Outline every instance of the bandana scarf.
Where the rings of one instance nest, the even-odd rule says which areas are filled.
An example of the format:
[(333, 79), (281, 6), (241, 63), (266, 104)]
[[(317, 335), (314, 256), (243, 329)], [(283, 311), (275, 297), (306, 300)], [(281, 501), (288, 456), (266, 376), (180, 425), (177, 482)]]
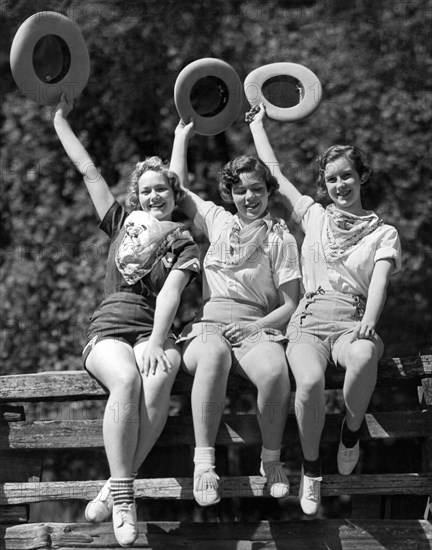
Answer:
[(230, 220), (230, 221), (222, 232), (219, 239), (215, 243), (211, 243), (204, 260), (205, 267), (211, 266), (222, 268), (238, 267), (244, 264), (253, 256), (255, 263), (257, 258), (256, 255), (268, 234), (273, 230), (282, 240), (284, 231), (288, 231), (286, 224), (283, 220), (275, 220), (268, 218), (261, 218), (243, 227), (237, 215)]
[(374, 213), (363, 216), (358, 216), (344, 212), (335, 207), (335, 205), (329, 205), (326, 210), (326, 214), (325, 229), (328, 243), (324, 246), (325, 254), (328, 260), (334, 261), (340, 258), (344, 255), (359, 242), (362, 238), (371, 233), (385, 222)]
[(126, 218), (123, 230), (124, 234), (115, 257), (116, 265), (126, 282), (130, 285), (134, 284), (152, 270), (152, 269), (157, 262), (176, 239), (185, 232), (182, 225), (174, 222), (166, 221), (159, 221), (147, 212), (141, 211), (134, 211)]

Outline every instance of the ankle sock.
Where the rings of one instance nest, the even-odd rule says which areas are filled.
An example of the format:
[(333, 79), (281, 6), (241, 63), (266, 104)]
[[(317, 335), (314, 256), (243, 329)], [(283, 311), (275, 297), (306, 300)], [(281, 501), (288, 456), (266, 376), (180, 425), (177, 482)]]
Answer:
[(311, 461), (307, 460), (303, 457), (303, 464), (304, 474), (309, 477), (316, 478), (321, 476), (321, 461), (319, 457), (318, 459)]
[(270, 450), (263, 447), (262, 446), (261, 455), (261, 459), (263, 463), (270, 462), (280, 461), (280, 449), (276, 450)]
[(124, 503), (134, 503), (134, 490), (133, 486), (134, 478), (130, 477), (131, 478), (110, 478), (110, 482), (111, 492), (113, 499), (114, 504), (116, 505)]
[(204, 465), (215, 466), (215, 447), (195, 447), (194, 454), (194, 463), (196, 466), (200, 465)]
[(359, 439), (360, 429), (355, 431), (351, 431), (347, 426), (346, 421), (345, 419), (343, 424), (341, 438), (342, 443), (345, 447), (350, 448), (354, 447)]

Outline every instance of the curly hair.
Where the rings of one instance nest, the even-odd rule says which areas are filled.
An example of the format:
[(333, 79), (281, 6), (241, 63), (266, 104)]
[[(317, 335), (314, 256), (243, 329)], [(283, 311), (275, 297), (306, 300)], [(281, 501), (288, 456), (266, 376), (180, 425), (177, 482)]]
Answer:
[(135, 169), (131, 175), (128, 193), (126, 199), (126, 205), (132, 210), (137, 210), (141, 209), (139, 199), (139, 188), (138, 184), (139, 180), (144, 173), (148, 171), (160, 172), (173, 191), (176, 206), (185, 196), (186, 192), (181, 186), (178, 176), (169, 169), (169, 164), (157, 156), (146, 157), (145, 160), (137, 163)]
[(240, 174), (245, 173), (254, 173), (261, 177), (266, 186), (267, 189), (271, 194), (280, 187), (276, 179), (271, 173), (268, 167), (259, 159), (255, 157), (246, 155), (242, 155), (227, 163), (220, 174), (219, 181), (219, 189), (222, 199), (226, 202), (233, 202), (232, 195), (232, 186), (240, 181)]
[(373, 171), (371, 167), (366, 164), (366, 153), (358, 147), (350, 145), (333, 145), (326, 150), (317, 160), (318, 166), (318, 176), (316, 182), (318, 190), (317, 191), (318, 196), (323, 197), (327, 194), (327, 190), (324, 176), (326, 167), (329, 163), (343, 157), (347, 158), (359, 175), (364, 186), (371, 183), (373, 176)]

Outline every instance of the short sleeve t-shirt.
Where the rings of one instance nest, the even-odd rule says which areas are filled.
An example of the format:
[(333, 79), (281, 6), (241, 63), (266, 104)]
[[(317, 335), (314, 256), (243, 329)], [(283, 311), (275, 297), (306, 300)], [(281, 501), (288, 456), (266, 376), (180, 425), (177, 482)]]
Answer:
[(123, 238), (125, 231), (123, 227), (128, 213), (116, 200), (106, 214), (99, 226), (111, 239), (107, 262), (105, 282), (105, 297), (116, 292), (128, 291), (132, 290), (138, 294), (155, 297), (161, 289), (170, 272), (175, 269), (191, 271), (193, 275), (200, 271), (199, 250), (192, 238), (183, 237), (175, 240), (170, 247), (155, 265), (152, 270), (139, 281), (133, 285), (129, 285), (125, 280), (116, 265), (115, 258), (119, 245)]
[[(260, 306), (267, 313), (279, 306), (278, 290), (281, 285), (291, 280), (301, 278), (297, 244), (294, 237), (286, 230), (283, 241), (274, 232), (270, 231), (264, 241), (260, 253), (255, 255), (251, 260), (237, 266), (221, 267), (207, 265), (204, 260), (203, 295), (204, 302), (211, 300), (231, 300)], [(207, 254), (211, 253), (211, 247), (227, 245), (220, 241), (225, 228), (232, 220), (234, 215), (210, 201), (204, 201), (198, 208), (194, 221), (195, 225), (205, 233), (210, 242), (210, 248)]]
[(344, 255), (336, 260), (329, 260), (325, 252), (328, 244), (324, 227), (326, 215), (326, 210), (309, 196), (304, 195), (296, 202), (292, 215), (292, 219), (299, 224), (305, 234), (301, 252), (301, 262), (305, 292), (313, 292), (320, 286), (325, 290), (335, 290), (340, 292), (368, 296), (368, 290), (375, 262), (382, 259), (390, 259), (394, 261), (393, 274), (401, 269), (401, 248), (399, 236), (397, 230), (391, 225), (383, 224), (370, 233), (366, 235)]

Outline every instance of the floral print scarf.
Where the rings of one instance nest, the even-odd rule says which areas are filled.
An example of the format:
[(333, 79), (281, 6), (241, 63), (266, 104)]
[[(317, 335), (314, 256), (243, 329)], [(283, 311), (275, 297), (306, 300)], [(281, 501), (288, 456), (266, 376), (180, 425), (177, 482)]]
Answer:
[(257, 250), (262, 246), (265, 239), (272, 230), (283, 240), (284, 231), (289, 231), (284, 221), (280, 219), (273, 219), (268, 216), (256, 220), (243, 227), (238, 215), (234, 215), (227, 225), (216, 242), (211, 243), (204, 260), (204, 267), (212, 266), (221, 268), (238, 267), (244, 264), (251, 258), (256, 258)]
[(327, 238), (327, 242), (324, 248), (327, 259), (334, 261), (340, 258), (350, 251), (361, 239), (375, 230), (384, 223), (373, 211), (368, 214), (363, 216), (359, 216), (342, 211), (333, 204), (327, 207), (324, 228), (325, 234)]
[(115, 257), (116, 265), (126, 282), (131, 286), (151, 271), (154, 266), (178, 237), (184, 234), (189, 236), (188, 232), (181, 224), (169, 221), (159, 221), (149, 213), (142, 211), (135, 211), (127, 216), (123, 229), (124, 233)]

